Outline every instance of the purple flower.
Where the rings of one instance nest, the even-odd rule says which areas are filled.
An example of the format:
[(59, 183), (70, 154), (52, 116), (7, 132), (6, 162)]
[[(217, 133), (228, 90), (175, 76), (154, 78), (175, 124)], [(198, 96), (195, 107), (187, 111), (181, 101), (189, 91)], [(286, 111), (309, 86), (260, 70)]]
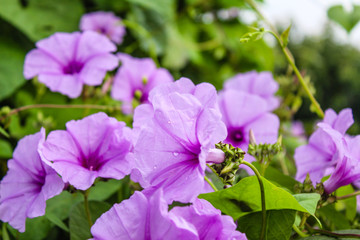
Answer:
[(56, 33), (51, 36), (36, 43), (37, 48), (29, 52), (25, 58), (24, 71), (24, 75), (27, 80), (37, 76), (40, 82), (44, 83), (52, 91), (61, 93), (73, 98), (80, 96), (84, 84), (95, 86), (101, 84), (107, 71), (115, 69), (118, 64), (118, 59), (110, 53), (116, 50), (116, 46), (104, 36), (92, 31), (88, 31), (83, 33)]
[(138, 139), (134, 149), (135, 157), (132, 179), (140, 182), (143, 187), (149, 188), (145, 191), (153, 191), (159, 188), (163, 188), (166, 200), (170, 202), (174, 200), (185, 202), (192, 201), (203, 190), (207, 154), (217, 143), (226, 137), (226, 129), (221, 119), (221, 115), (216, 105), (217, 94), (215, 89), (211, 84), (203, 83), (196, 86), (188, 79), (183, 78), (173, 83), (165, 84), (156, 88), (150, 93), (149, 104), (143, 104), (135, 109), (134, 122), (134, 129), (137, 133)]
[(95, 240), (129, 239), (137, 240), (158, 239), (196, 239), (196, 229), (181, 218), (174, 215), (169, 214), (168, 210), (168, 206), (166, 202), (162, 197), (162, 191), (158, 191), (149, 197), (141, 192), (136, 191), (128, 200), (124, 200), (119, 204), (115, 204), (111, 209), (100, 216), (91, 229), (91, 232)]
[(266, 101), (267, 106), (267, 110), (272, 110), (276, 109), (279, 105), (279, 99), (274, 96), (279, 87), (278, 83), (274, 79), (271, 72), (262, 72), (258, 73), (255, 71), (250, 71), (250, 72), (238, 74), (232, 78), (228, 79), (225, 83), (224, 88), (226, 90), (230, 90), (230, 89), (242, 91), (252, 94), (258, 95)]
[(201, 199), (196, 199), (190, 206), (184, 207), (175, 207), (169, 212), (176, 216), (181, 217), (193, 225), (196, 229), (198, 233), (198, 239), (207, 239), (226, 240), (230, 239), (235, 240), (247, 240), (246, 235), (237, 231), (233, 220), (230, 216), (222, 215), (220, 210), (214, 208), (210, 203), (205, 200)]
[(114, 42), (118, 44), (122, 43), (125, 33), (125, 28), (121, 22), (121, 18), (117, 17), (111, 12), (107, 12), (97, 11), (99, 12), (94, 12), (83, 15), (80, 21), (80, 30), (85, 31), (90, 30), (98, 32), (107, 36)]
[[(239, 147), (244, 150), (247, 150), (249, 142), (249, 136), (250, 128), (253, 132), (257, 143), (274, 143), (277, 141), (279, 125), (279, 120), (277, 116), (268, 112), (266, 101), (259, 96), (241, 91), (238, 91), (229, 89), (222, 91), (219, 95), (219, 107), (222, 113), (222, 119), (227, 127), (228, 133), (225, 143), (229, 143), (236, 147)], [(253, 159), (246, 153), (245, 159), (250, 161)]]
[(233, 239), (246, 240), (245, 236), (236, 230), (236, 226), (230, 216), (222, 216), (220, 211), (215, 209), (212, 205), (204, 200), (196, 200), (193, 205), (186, 207), (175, 207), (168, 213), (168, 206), (163, 196), (162, 189), (159, 189), (152, 195), (143, 194), (142, 192), (136, 192), (127, 200), (125, 200), (119, 204), (115, 204), (110, 210), (102, 215), (95, 223), (91, 229), (94, 240), (129, 239), (139, 240), (156, 239), (185, 239), (189, 240), (208, 239)]
[[(318, 125), (332, 140), (336, 146), (336, 150), (332, 158), (335, 159), (336, 165), (334, 170), (331, 175), (329, 179), (324, 182), (324, 186), (325, 192), (329, 194), (333, 192), (340, 187), (347, 185), (355, 181), (360, 180), (360, 159), (352, 155), (350, 150), (349, 145), (342, 134), (338, 131), (334, 130), (331, 126), (325, 123), (319, 123)], [(356, 138), (354, 142), (351, 143), (352, 147), (358, 148), (360, 142), (360, 138)]]
[[(328, 173), (332, 172), (338, 160), (334, 156), (337, 150), (336, 144), (333, 138), (321, 128), (319, 128), (311, 135), (308, 144), (297, 148), (294, 156), (297, 169), (296, 180), (303, 182), (305, 179), (307, 174), (309, 174), (311, 179), (314, 184), (318, 182)], [(325, 118), (322, 122), (327, 124), (342, 135), (344, 135), (347, 129), (352, 125), (353, 121), (351, 109), (344, 109), (337, 115), (332, 109), (328, 109), (325, 113)]]
[(68, 182), (77, 189), (86, 190), (92, 185), (97, 177), (120, 179), (131, 172), (129, 164), (131, 157), (130, 151), (132, 147), (132, 134), (130, 129), (125, 127), (125, 123), (119, 122), (114, 118), (109, 117), (104, 113), (100, 112), (76, 121), (72, 120), (66, 124), (66, 130), (59, 130), (51, 132), (44, 143), (39, 146), (39, 152), (42, 160), (54, 168), (62, 177), (64, 182)]
[(64, 183), (54, 170), (42, 162), (37, 151), (39, 142), (45, 141), (45, 131), (43, 128), (41, 132), (31, 135), (25, 137), (19, 141), (17, 146), (14, 151), (13, 158), (8, 161), (8, 172), (1, 182), (0, 187), (0, 219), (4, 222), (9, 222), (10, 225), (21, 232), (25, 232), (25, 224), (26, 218), (32, 218), (44, 215), (46, 206), (46, 200), (51, 198), (61, 193), (64, 187)]
[(151, 58), (145, 58), (141, 59), (132, 57), (129, 55), (121, 53), (117, 55), (120, 59), (122, 64), (117, 73), (115, 77), (111, 94), (114, 99), (118, 100), (123, 101), (123, 107), (125, 113), (132, 113), (132, 102), (135, 96), (140, 99), (140, 103), (144, 103), (148, 102), (148, 96), (150, 91), (155, 87), (162, 84), (175, 81), (171, 75), (166, 69), (162, 68), (157, 68), (154, 62)]

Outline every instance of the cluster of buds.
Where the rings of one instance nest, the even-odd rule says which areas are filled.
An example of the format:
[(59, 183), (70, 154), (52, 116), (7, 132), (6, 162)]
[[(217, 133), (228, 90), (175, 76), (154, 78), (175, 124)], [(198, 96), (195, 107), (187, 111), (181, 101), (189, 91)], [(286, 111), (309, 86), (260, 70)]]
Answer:
[(266, 164), (270, 163), (273, 157), (277, 154), (282, 151), (282, 136), (280, 135), (276, 143), (272, 144), (256, 144), (256, 141), (253, 133), (251, 129), (250, 132), (250, 143), (248, 147), (248, 154), (252, 155), (260, 164)]
[(225, 158), (223, 162), (211, 165), (211, 167), (219, 177), (225, 185), (233, 185), (233, 184), (235, 180), (235, 175), (238, 169), (241, 162), (244, 158), (245, 152), (238, 148), (233, 147), (231, 144), (227, 144), (220, 142), (216, 144), (215, 145), (216, 149), (219, 149), (223, 151), (225, 155)]

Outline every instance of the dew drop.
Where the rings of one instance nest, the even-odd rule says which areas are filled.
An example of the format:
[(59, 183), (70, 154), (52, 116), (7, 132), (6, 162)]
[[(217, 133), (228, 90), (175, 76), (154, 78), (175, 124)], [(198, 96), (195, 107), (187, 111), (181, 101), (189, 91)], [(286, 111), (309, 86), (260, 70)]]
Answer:
[(157, 169), (157, 165), (156, 164), (153, 168), (155, 171)]
[(175, 156), (178, 156), (180, 154), (177, 152), (173, 152), (174, 157)]
[(166, 123), (171, 124), (171, 121), (170, 120)]

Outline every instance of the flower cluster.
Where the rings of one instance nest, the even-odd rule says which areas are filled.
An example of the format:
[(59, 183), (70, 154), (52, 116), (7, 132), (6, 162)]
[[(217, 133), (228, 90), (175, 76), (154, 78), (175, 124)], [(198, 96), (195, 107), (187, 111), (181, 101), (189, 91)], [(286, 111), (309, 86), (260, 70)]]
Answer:
[[(219, 95), (219, 107), (222, 113), (222, 118), (227, 127), (228, 133), (225, 143), (229, 143), (246, 151), (250, 141), (249, 136), (250, 130), (252, 130), (258, 143), (274, 143), (277, 141), (280, 122), (278, 117), (269, 111), (277, 107), (279, 102), (274, 95), (278, 88), (278, 84), (275, 82), (270, 73), (266, 72), (261, 73), (249, 72), (250, 73), (239, 74), (225, 82), (224, 88)], [(249, 161), (254, 161), (250, 155), (245, 155), (245, 159)]]
[[(44, 215), (47, 200), (70, 188), (84, 193), (86, 202), (88, 191), (98, 179), (122, 179), (129, 174), (132, 182), (138, 182), (140, 186), (129, 199), (113, 205), (111, 209), (100, 216), (91, 228), (92, 239), (247, 239), (245, 235), (238, 231), (234, 219), (223, 214), (207, 201), (199, 198), (199, 194), (212, 191), (208, 186), (213, 184), (205, 175), (211, 164), (217, 164), (211, 169), (222, 178), (225, 188), (234, 183), (239, 165), (245, 163), (252, 168), (261, 182), (261, 176), (249, 162), (256, 160), (249, 154), (256, 151), (259, 156), (272, 156), (281, 151), (279, 132), (280, 120), (272, 111), (279, 107), (280, 99), (274, 95), (280, 87), (269, 72), (251, 72), (238, 74), (224, 83), (224, 88), (218, 93), (213, 85), (206, 83), (195, 84), (187, 77), (175, 81), (168, 70), (158, 67), (151, 58), (136, 58), (124, 53), (114, 54), (125, 33), (121, 20), (112, 13), (97, 12), (84, 15), (79, 26), (83, 32), (57, 33), (36, 43), (37, 48), (29, 52), (25, 59), (24, 76), (28, 79), (36, 77), (53, 92), (59, 92), (73, 99), (81, 96), (84, 85), (100, 86), (107, 75), (112, 98), (121, 102), (123, 112), (128, 117), (133, 117), (132, 128), (115, 118), (100, 112), (66, 123), (66, 129), (51, 131), (46, 138), (44, 129), (20, 140), (8, 165), (9, 171), (0, 184), (0, 219), (21, 232), (25, 231), (25, 219)], [(344, 109), (338, 114), (330, 108), (306, 144), (297, 148), (294, 156), (297, 169), (296, 180), (303, 181), (309, 176), (313, 184), (320, 183), (325, 176), (330, 177), (322, 183), (327, 196), (340, 187), (350, 184), (360, 185), (360, 136), (350, 137), (345, 132), (354, 123), (351, 109)], [(242, 210), (253, 207), (231, 198)], [(262, 201), (263, 221), (266, 222), (266, 204)], [(304, 133), (302, 126), (292, 134), (302, 136)], [(258, 160), (263, 171), (270, 160), (265, 164)], [(108, 72), (116, 71), (114, 78)], [(180, 202), (187, 206), (176, 206)]]
[(325, 192), (329, 194), (333, 192), (338, 188), (360, 180), (360, 157), (358, 149), (358, 145), (360, 140), (360, 136), (354, 137), (350, 137), (345, 134), (347, 129), (354, 123), (351, 109), (345, 109), (340, 111), (338, 115), (331, 108), (325, 112), (324, 120), (318, 124), (318, 128), (311, 136), (308, 144), (297, 148), (294, 157), (296, 162), (297, 170), (296, 180), (304, 181), (308, 173), (313, 184), (318, 183), (326, 176), (331, 175), (329, 179), (324, 182)]

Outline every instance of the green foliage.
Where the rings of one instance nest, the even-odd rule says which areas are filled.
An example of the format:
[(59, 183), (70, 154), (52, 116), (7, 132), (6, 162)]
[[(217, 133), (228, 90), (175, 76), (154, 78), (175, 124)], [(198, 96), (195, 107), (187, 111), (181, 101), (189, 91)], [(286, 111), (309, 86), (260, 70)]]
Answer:
[(289, 40), (289, 36), (291, 28), (291, 25), (283, 32), (282, 33), (280, 37), (280, 39), (282, 40), (282, 44), (285, 48), (288, 44)]
[[(257, 179), (254, 175), (243, 179), (233, 186), (216, 192), (198, 195), (202, 198), (208, 201), (215, 207), (220, 210), (225, 214), (232, 216), (234, 220), (251, 213), (261, 211), (261, 198), (259, 184)], [(307, 212), (307, 210), (299, 204), (295, 198), (288, 192), (276, 186), (264, 178), (262, 178), (265, 190), (266, 210), (276, 210), (289, 209), (303, 212)]]
[[(271, 240), (288, 239), (290, 238), (292, 226), (295, 220), (295, 216), (296, 212), (295, 210), (283, 209), (285, 210), (273, 210), (267, 211), (267, 217), (266, 238), (264, 239)], [(242, 217), (238, 219), (238, 228), (241, 232), (245, 232), (248, 240), (256, 240), (260, 239), (261, 226), (262, 216), (261, 212), (256, 212)]]
[[(359, 239), (360, 235), (360, 230), (358, 229), (349, 229), (345, 230), (341, 230), (332, 232), (335, 233), (333, 236), (328, 236), (324, 235), (307, 237), (308, 238), (302, 238), (305, 240), (331, 240), (335, 239), (340, 240)], [(341, 234), (347, 235), (346, 234), (351, 235), (349, 234), (359, 235), (357, 236), (352, 237), (350, 236), (343, 236), (342, 238)], [(339, 235), (336, 235), (337, 234)]]
[(70, 32), (77, 31), (80, 18), (84, 11), (83, 7), (79, 0), (62, 0), (60, 4), (55, 4), (51, 1), (45, 0), (35, 0), (25, 1), (27, 6), (22, 5), (21, 1), (5, 0), (0, 0), (0, 16), (12, 24), (28, 36), (33, 41), (37, 41), (50, 35), (56, 32)]
[(342, 5), (337, 5), (330, 8), (329, 8), (327, 13), (329, 18), (334, 21), (340, 25), (349, 33), (351, 32), (353, 28), (357, 25), (360, 20), (360, 6), (354, 5), (353, 8), (352, 12), (347, 12)]
[[(277, 169), (271, 166), (268, 166), (265, 173), (264, 177), (268, 180), (270, 181), (274, 184), (287, 189), (292, 192), (293, 191), (295, 186), (298, 182), (292, 177), (285, 175), (280, 171)], [(260, 172), (261, 168), (261, 167), (259, 163), (255, 162), (253, 164)]]
[[(73, 240), (82, 240), (91, 238), (90, 228), (87, 219), (84, 206), (84, 202), (80, 202), (71, 209), (69, 224), (70, 228), (70, 239)], [(109, 210), (111, 206), (108, 203), (104, 202), (94, 201), (90, 201), (89, 204), (90, 211), (92, 222), (94, 223), (99, 216), (103, 213)]]

